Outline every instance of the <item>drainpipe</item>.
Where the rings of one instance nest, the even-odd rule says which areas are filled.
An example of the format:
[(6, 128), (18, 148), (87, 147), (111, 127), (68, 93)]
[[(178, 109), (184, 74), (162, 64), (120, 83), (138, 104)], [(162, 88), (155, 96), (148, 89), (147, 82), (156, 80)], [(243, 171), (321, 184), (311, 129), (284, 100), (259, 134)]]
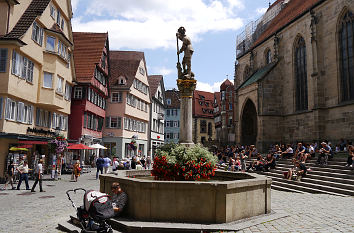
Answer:
[(6, 2), (8, 6), (7, 21), (6, 35), (7, 34), (8, 34), (9, 29), (9, 25), (10, 13), (11, 6), (9, 2), (9, 0), (6, 0)]

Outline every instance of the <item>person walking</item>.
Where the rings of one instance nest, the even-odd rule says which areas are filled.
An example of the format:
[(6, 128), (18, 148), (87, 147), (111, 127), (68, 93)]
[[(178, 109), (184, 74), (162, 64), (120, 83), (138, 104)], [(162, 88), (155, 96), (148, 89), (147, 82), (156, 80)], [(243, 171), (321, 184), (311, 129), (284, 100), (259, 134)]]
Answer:
[(11, 160), (9, 165), (8, 166), (6, 176), (6, 182), (4, 188), (5, 191), (6, 189), (8, 184), (10, 183), (13, 190), (14, 189), (16, 188), (13, 185), (14, 168), (14, 165), (13, 160)]
[(79, 178), (81, 171), (80, 162), (81, 161), (77, 160), (73, 167), (74, 176), (75, 180), (76, 183), (78, 179), (78, 176)]
[(96, 175), (96, 179), (98, 179), (99, 172), (101, 172), (102, 175), (103, 173), (103, 168), (104, 160), (102, 155), (100, 155), (98, 159), (96, 161), (96, 166), (97, 170)]
[(109, 167), (111, 164), (111, 159), (109, 157), (105, 157), (104, 159), (104, 163), (103, 167), (104, 171), (105, 174), (109, 173)]
[(35, 172), (35, 181), (32, 187), (31, 192), (35, 192), (35, 190), (34, 190), (38, 182), (39, 184), (40, 192), (45, 192), (42, 188), (43, 171), (43, 161), (44, 160), (40, 159), (36, 167)]
[(24, 160), (22, 164), (23, 165), (21, 165), (16, 169), (19, 171), (20, 175), (20, 179), (17, 186), (17, 190), (20, 190), (20, 187), (23, 180), (25, 181), (26, 189), (26, 190), (30, 190), (28, 180), (28, 175), (29, 169), (28, 164), (26, 160)]

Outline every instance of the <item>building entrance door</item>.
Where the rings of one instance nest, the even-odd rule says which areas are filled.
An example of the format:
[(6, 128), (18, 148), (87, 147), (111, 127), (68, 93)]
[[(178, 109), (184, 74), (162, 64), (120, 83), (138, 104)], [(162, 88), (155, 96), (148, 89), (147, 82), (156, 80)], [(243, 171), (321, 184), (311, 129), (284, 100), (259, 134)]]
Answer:
[(251, 100), (247, 100), (247, 101), (243, 110), (242, 116), (241, 135), (241, 141), (243, 145), (254, 145), (256, 144), (257, 134), (257, 114), (256, 109), (254, 104)]

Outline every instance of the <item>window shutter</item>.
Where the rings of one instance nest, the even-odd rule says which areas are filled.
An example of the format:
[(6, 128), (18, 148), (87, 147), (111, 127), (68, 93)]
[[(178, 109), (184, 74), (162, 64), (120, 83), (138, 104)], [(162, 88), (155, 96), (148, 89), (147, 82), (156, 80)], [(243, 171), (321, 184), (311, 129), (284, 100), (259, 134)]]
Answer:
[(5, 111), (5, 119), (9, 119), (11, 115), (10, 107), (11, 101), (8, 97), (6, 100)]
[(105, 127), (108, 128), (110, 128), (110, 117), (106, 117), (105, 121), (106, 119), (106, 122)]
[(56, 113), (53, 113), (52, 116), (52, 128), (55, 129), (56, 129)]
[(36, 22), (33, 23), (32, 34), (32, 39), (35, 40), (36, 40), (36, 30), (37, 26)]
[(39, 28), (39, 37), (40, 35), (39, 41), (39, 43), (42, 47), (43, 37), (43, 29), (41, 28)]
[(87, 126), (87, 114), (85, 111), (84, 116), (84, 126), (82, 127), (86, 128)]
[(36, 120), (35, 124), (38, 126), (39, 126), (40, 116), (40, 110), (38, 107), (36, 110)]
[(7, 57), (8, 51), (7, 49), (0, 49), (0, 72), (6, 72)]
[(16, 74), (16, 54), (15, 50), (13, 50), (12, 57), (12, 74)]
[(33, 106), (29, 105), (31, 106), (28, 106), (28, 115), (29, 113), (28, 118), (28, 123), (31, 124), (32, 124), (33, 120)]
[(17, 120), (18, 122), (22, 122), (25, 120), (23, 119), (24, 113), (23, 115), (24, 107), (24, 103), (22, 102), (18, 102), (17, 107)]
[(122, 119), (121, 117), (118, 117), (118, 123), (117, 128), (120, 129), (121, 129)]
[(4, 98), (0, 97), (0, 119), (2, 119), (3, 107), (3, 99)]

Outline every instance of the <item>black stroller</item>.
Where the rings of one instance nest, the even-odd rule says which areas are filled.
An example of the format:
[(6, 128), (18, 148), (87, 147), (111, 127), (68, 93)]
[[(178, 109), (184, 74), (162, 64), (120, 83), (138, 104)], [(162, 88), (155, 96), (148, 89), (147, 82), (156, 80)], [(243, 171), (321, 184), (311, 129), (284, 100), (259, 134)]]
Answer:
[[(105, 221), (114, 216), (114, 211), (112, 205), (111, 197), (107, 194), (96, 191), (90, 190), (86, 191), (86, 190), (82, 188), (78, 188), (73, 190), (68, 190), (66, 193), (73, 206), (77, 212), (77, 216), (80, 226), (82, 230), (81, 233), (113, 233), (112, 227)], [(70, 192), (76, 193), (77, 191), (81, 191), (85, 192), (83, 200), (83, 206), (77, 207), (73, 201), (70, 196)]]

